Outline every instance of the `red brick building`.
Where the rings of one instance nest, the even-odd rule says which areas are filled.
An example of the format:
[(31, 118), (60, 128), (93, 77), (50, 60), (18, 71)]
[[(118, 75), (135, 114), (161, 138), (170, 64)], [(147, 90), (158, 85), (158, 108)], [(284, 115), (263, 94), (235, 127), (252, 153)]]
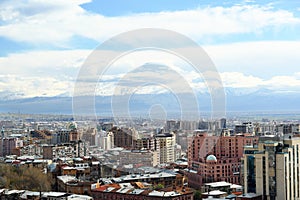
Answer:
[(221, 181), (225, 181), (236, 184), (240, 184), (240, 173), (241, 158), (243, 155), (243, 147), (251, 145), (252, 146), (258, 143), (258, 136), (252, 136), (249, 134), (238, 134), (234, 136), (211, 136), (206, 133), (196, 133), (191, 139), (190, 137), (188, 152), (188, 161), (189, 167), (194, 173), (187, 173), (188, 179), (190, 186), (197, 188), (200, 188), (202, 184), (207, 183)]

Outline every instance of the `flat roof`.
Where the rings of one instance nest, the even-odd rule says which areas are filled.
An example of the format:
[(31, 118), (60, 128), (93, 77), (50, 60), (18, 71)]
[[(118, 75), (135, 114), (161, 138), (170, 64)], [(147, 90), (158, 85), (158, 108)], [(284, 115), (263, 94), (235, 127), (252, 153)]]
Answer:
[(164, 196), (164, 192), (160, 191), (152, 190), (154, 191), (152, 191), (147, 195), (152, 196), (162, 196), (160, 197)]
[(205, 185), (212, 187), (221, 187), (230, 186), (233, 184), (223, 181), (219, 182), (207, 183)]
[(68, 196), (67, 199), (70, 200), (68, 199), (75, 200), (92, 200), (93, 198), (89, 196), (85, 195), (71, 194), (73, 195)]
[(192, 190), (188, 189), (187, 191), (182, 191), (182, 188), (175, 188), (177, 189), (171, 188), (166, 188), (162, 190), (143, 189), (135, 187), (129, 183), (128, 184), (130, 185), (123, 184), (125, 185), (115, 184), (103, 185), (98, 188), (92, 189), (93, 191), (106, 192), (118, 193), (134, 195), (141, 195), (154, 196), (165, 197), (178, 196), (192, 193)]
[(57, 176), (58, 179), (65, 183), (66, 183), (73, 180), (77, 180), (78, 179), (74, 176), (70, 176), (67, 175), (63, 176)]
[(248, 193), (240, 195), (238, 197), (248, 198), (257, 197), (261, 196), (261, 195), (254, 193)]
[(5, 194), (9, 195), (12, 194), (16, 194), (23, 193), (26, 191), (24, 190), (9, 190), (5, 192)]
[(176, 177), (176, 175), (174, 174), (169, 173), (165, 172), (159, 172), (161, 173), (149, 174), (137, 174), (127, 175), (116, 178), (114, 178), (110, 179), (114, 181), (114, 182), (118, 182), (134, 180), (145, 179), (159, 178)]
[(68, 170), (77, 169), (75, 167), (71, 167), (67, 166), (65, 167), (64, 167), (61, 169)]
[(104, 190), (106, 192), (110, 192), (114, 190), (115, 189), (117, 188), (114, 187), (109, 187)]
[(202, 193), (205, 195), (210, 195), (214, 196), (226, 194), (227, 193), (219, 190), (215, 190), (213, 191)]
[(26, 196), (39, 196), (40, 194), (40, 192), (28, 191), (24, 191), (26, 192), (22, 194), (21, 197), (26, 198), (28, 197)]
[(242, 189), (243, 187), (243, 186), (235, 184), (231, 184), (230, 188), (233, 189)]
[(115, 192), (120, 193), (124, 193), (124, 194), (128, 192), (129, 192), (129, 190), (133, 189), (131, 188), (121, 188)]
[(172, 192), (165, 192), (164, 196), (166, 197), (175, 196), (179, 196), (180, 194), (174, 191), (170, 191)]
[(66, 193), (62, 192), (44, 192), (42, 196), (45, 197), (58, 197), (66, 195)]
[(138, 189), (134, 189), (134, 190), (129, 193), (132, 194), (140, 194), (146, 190)]

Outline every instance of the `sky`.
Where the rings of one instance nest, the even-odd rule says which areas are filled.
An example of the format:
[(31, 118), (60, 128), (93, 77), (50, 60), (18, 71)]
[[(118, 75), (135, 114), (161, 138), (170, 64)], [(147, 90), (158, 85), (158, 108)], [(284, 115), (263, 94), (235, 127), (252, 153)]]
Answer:
[[(78, 73), (89, 55), (100, 45), (105, 41), (119, 34), (136, 29), (147, 28), (158, 28), (171, 30), (186, 36), (194, 41), (205, 50), (214, 63), (226, 89), (244, 93), (262, 90), (277, 92), (300, 93), (300, 2), (296, 0), (282, 1), (256, 0), (215, 1), (205, 0), (201, 1), (191, 0), (187, 1), (177, 0), (147, 0), (143, 1), (127, 0), (105, 1), (101, 0), (0, 0), (0, 98), (5, 99), (18, 98), (64, 96), (72, 96)], [(146, 63), (152, 62), (170, 66), (179, 71), (193, 88), (197, 90), (205, 90), (205, 85), (197, 73), (189, 69), (177, 69), (187, 65), (180, 59), (157, 52), (135, 52), (115, 62), (103, 77), (105, 83), (100, 83), (102, 95), (111, 95), (114, 87), (120, 77), (137, 67)], [(156, 88), (150, 88), (139, 91), (143, 93), (158, 92)]]

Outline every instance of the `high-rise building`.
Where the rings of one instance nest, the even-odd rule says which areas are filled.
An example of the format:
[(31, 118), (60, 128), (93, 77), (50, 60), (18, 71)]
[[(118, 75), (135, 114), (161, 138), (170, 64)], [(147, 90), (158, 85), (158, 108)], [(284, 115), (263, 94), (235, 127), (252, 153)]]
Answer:
[(245, 122), (241, 124), (235, 126), (235, 133), (252, 133), (254, 132), (254, 128), (252, 122)]
[(221, 118), (220, 121), (220, 127), (221, 129), (225, 129), (227, 127), (226, 122), (226, 118)]
[(137, 139), (135, 149), (142, 150), (142, 149), (155, 151), (160, 149), (159, 147), (159, 143), (155, 137), (145, 137)]
[(82, 135), (81, 139), (86, 142), (89, 142), (87, 143), (91, 146), (95, 146), (96, 144), (96, 137), (98, 136), (97, 131), (97, 129), (95, 128), (89, 128), (87, 129), (82, 131)]
[(276, 124), (273, 122), (270, 122), (266, 123), (261, 123), (256, 125), (255, 130), (255, 134), (258, 135), (263, 135), (261, 136), (268, 135), (275, 135), (277, 131), (276, 130)]
[(175, 153), (176, 139), (175, 134), (171, 132), (172, 133), (166, 133), (158, 134), (156, 135), (156, 139), (159, 144), (159, 149), (160, 163), (165, 163), (174, 162), (175, 160)]
[(18, 148), (23, 147), (23, 140), (21, 140), (18, 138), (1, 138), (0, 141), (0, 156), (3, 157), (8, 156), (6, 155), (16, 154)]
[(52, 144), (58, 144), (69, 143), (70, 141), (70, 134), (71, 130), (61, 129), (63, 130), (60, 130), (56, 132), (53, 134), (52, 135)]
[(175, 120), (168, 120), (166, 123), (165, 131), (167, 132), (174, 131), (179, 129), (179, 122)]
[(195, 121), (179, 121), (179, 129), (182, 130), (188, 130), (193, 131), (197, 129), (198, 129), (199, 125), (199, 122)]
[(286, 135), (286, 134), (299, 133), (299, 124), (280, 124), (276, 125), (276, 131), (279, 133)]
[(43, 148), (43, 152), (42, 156), (43, 154), (43, 159), (51, 159), (52, 161), (53, 157), (53, 146), (49, 145), (45, 145), (41, 148)]
[(202, 120), (198, 122), (200, 123), (199, 124), (198, 129), (202, 130), (206, 130), (207, 131), (209, 127), (209, 122), (207, 121)]
[(114, 146), (117, 147), (130, 148), (134, 148), (139, 135), (138, 136), (138, 132), (133, 128), (123, 128), (113, 127), (111, 130), (112, 134), (113, 132), (114, 142)]
[(289, 136), (282, 141), (270, 140), (261, 141), (257, 147), (245, 147), (242, 161), (243, 165), (243, 177), (245, 193), (253, 192), (262, 195), (263, 199), (274, 200), (296, 200), (300, 199), (300, 152), (300, 137), (293, 137)]
[(95, 145), (98, 147), (102, 148), (100, 149), (108, 150), (114, 147), (114, 134), (112, 132), (100, 131), (97, 133), (96, 134), (95, 141)]
[(79, 132), (75, 129), (72, 129), (69, 133), (69, 140), (70, 142), (75, 141), (76, 141), (80, 140), (80, 136)]
[(189, 169), (195, 172), (194, 174), (189, 174), (189, 183), (193, 187), (198, 187), (205, 183), (224, 181), (237, 184), (240, 184), (240, 162), (243, 155), (243, 149), (244, 145), (254, 145), (258, 142), (258, 137), (248, 135), (224, 136), (213, 136), (208, 134), (204, 132), (195, 132), (194, 136), (190, 138), (188, 152), (188, 159)]
[[(226, 127), (226, 119), (224, 118), (220, 118), (222, 119), (208, 121), (208, 126), (207, 131), (210, 133), (214, 133), (212, 134), (216, 135), (220, 136), (222, 132)], [(199, 126), (200, 130), (201, 129), (200, 127), (200, 123)]]

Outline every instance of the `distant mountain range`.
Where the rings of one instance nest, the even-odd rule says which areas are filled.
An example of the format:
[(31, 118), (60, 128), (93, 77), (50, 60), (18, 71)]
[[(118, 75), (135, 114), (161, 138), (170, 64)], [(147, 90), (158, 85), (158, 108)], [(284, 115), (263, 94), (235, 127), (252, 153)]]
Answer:
[[(249, 112), (260, 111), (300, 111), (300, 93), (292, 92), (278, 92), (265, 89), (253, 91), (254, 92), (239, 91), (237, 92), (232, 89), (226, 89), (226, 111), (233, 111)], [(42, 114), (72, 114), (72, 97), (61, 96), (51, 97), (20, 98), (20, 95), (12, 96), (8, 96), (4, 97), (2, 92), (2, 99), (0, 96), (0, 112), (5, 113), (4, 112)], [(163, 93), (161, 94), (142, 94), (134, 95), (128, 105), (130, 110), (133, 115), (140, 116), (148, 113), (152, 105), (159, 104), (164, 108), (166, 113), (176, 113), (180, 111), (180, 107), (175, 96), (169, 93)], [(95, 109), (97, 114), (109, 116), (111, 115), (111, 96), (95, 96)], [(209, 112), (211, 108), (210, 103), (211, 99), (209, 93), (199, 93), (197, 96), (200, 112)]]

